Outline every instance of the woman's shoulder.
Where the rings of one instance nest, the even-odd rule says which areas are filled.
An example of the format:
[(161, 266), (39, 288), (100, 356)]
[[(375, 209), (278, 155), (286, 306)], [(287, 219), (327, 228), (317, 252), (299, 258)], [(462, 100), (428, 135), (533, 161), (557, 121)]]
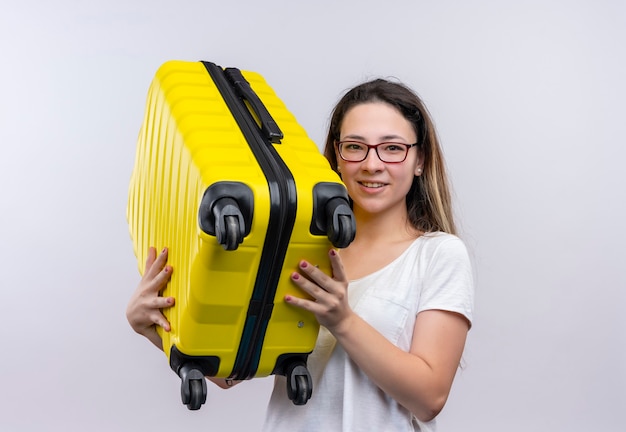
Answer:
[(463, 240), (459, 237), (455, 235), (438, 231), (426, 233), (419, 237), (415, 243), (419, 255), (423, 258), (428, 260), (433, 259), (441, 259), (468, 260), (469, 256), (467, 248)]
[(461, 238), (453, 234), (448, 233), (439, 231), (433, 232), (428, 232), (421, 235), (418, 239), (422, 244), (435, 249), (442, 247), (450, 248), (455, 249), (466, 249), (465, 244)]

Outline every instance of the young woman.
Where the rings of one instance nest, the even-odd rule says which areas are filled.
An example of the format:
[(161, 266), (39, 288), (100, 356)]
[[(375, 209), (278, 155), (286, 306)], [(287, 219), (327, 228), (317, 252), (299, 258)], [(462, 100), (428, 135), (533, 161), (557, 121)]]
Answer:
[[(402, 84), (379, 79), (359, 85), (346, 93), (333, 112), (324, 153), (345, 184), (351, 199), (357, 225), (356, 238), (346, 249), (328, 251), (333, 274), (325, 274), (303, 257), (298, 271), (290, 275), (294, 284), (314, 299), (299, 298), (297, 289), (284, 299), (288, 304), (313, 312), (321, 325), (318, 341), (307, 363), (313, 379), (314, 396), (303, 406), (294, 406), (286, 395), (285, 378), (278, 375), (269, 404), (264, 431), (435, 431), (435, 418), (445, 404), (461, 357), (472, 318), (473, 300), (473, 279), (469, 257), (462, 241), (456, 236), (444, 163), (433, 124), (424, 105), (417, 95)], [(173, 306), (174, 299), (156, 296), (169, 280), (172, 269), (166, 265), (167, 250), (158, 256), (151, 250), (144, 275), (127, 309), (127, 317), (133, 329), (161, 347), (155, 324), (169, 331), (169, 325), (158, 309)], [(221, 387), (228, 387), (224, 380), (212, 380)]]

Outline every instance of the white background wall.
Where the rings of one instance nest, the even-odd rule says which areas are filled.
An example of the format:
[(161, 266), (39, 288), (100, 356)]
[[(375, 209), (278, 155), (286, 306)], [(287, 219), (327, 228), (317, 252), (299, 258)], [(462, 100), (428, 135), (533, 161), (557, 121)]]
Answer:
[(441, 431), (622, 431), (626, 378), (624, 242), (626, 137), (626, 5), (618, 0), (443, 1), (218, 1), (110, 0), (106, 2), (3, 0), (0, 9), (0, 294), (0, 431), (86, 431), (257, 430), (262, 420), (271, 380), (259, 379), (227, 392), (211, 389), (206, 406), (192, 413), (179, 402), (179, 379), (168, 368), (165, 356), (132, 332), (124, 317), (125, 305), (139, 278), (125, 219), (127, 188), (149, 83), (159, 65), (169, 59), (205, 60), (262, 73), (317, 142), (321, 144), (330, 109), (345, 89), (369, 77), (395, 76), (417, 89), (431, 109), (439, 129), (455, 188), (462, 233), (475, 259), (478, 284), (475, 325), (470, 334), (464, 364), (439, 423)]

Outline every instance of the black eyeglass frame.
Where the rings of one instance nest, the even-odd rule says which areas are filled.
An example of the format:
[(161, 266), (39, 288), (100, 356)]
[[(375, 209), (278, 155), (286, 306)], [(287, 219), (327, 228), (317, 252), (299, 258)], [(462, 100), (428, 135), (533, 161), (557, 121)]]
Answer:
[[(372, 145), (367, 144), (360, 141), (354, 140), (345, 140), (341, 141), (335, 141), (335, 145), (341, 159), (347, 162), (354, 162), (356, 163), (364, 161), (368, 157), (369, 151), (373, 148), (375, 151), (377, 156), (382, 162), (391, 164), (402, 163), (406, 160), (410, 148), (414, 147), (419, 145), (419, 142), (409, 144), (391, 141), (387, 141)], [(378, 152), (378, 147), (385, 144), (393, 144), (407, 147), (404, 157), (401, 161), (393, 161), (391, 162), (383, 160)], [(349, 160), (344, 157), (341, 151), (341, 147), (339, 146), (343, 143), (356, 143), (367, 147), (367, 150), (364, 156), (361, 160)]]

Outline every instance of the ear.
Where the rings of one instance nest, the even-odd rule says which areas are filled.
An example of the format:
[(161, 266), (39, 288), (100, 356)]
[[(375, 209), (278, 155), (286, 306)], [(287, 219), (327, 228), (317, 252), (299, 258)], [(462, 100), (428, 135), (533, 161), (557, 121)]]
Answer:
[(340, 156), (336, 147), (335, 145), (335, 155), (336, 167), (336, 171), (339, 175), (341, 178), (341, 166), (342, 160)]
[(414, 172), (415, 176), (421, 176), (423, 172), (423, 161), (421, 160), (416, 164)]

